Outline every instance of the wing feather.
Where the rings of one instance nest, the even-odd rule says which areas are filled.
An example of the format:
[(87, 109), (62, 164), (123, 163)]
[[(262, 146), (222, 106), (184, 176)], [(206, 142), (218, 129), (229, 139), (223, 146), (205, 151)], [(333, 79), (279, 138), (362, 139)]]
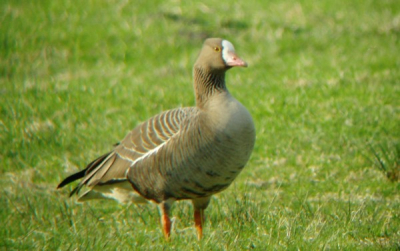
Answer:
[(60, 183), (59, 188), (79, 178), (83, 178), (76, 188), (71, 193), (71, 195), (79, 192), (82, 187), (86, 186), (92, 189), (99, 185), (110, 185), (127, 180), (126, 175), (127, 170), (137, 161), (144, 158), (148, 155), (155, 154), (161, 146), (167, 144), (170, 139), (180, 132), (183, 119), (193, 112), (193, 108), (179, 108), (161, 113), (140, 124), (136, 127), (116, 146), (112, 152), (102, 156), (90, 163), (86, 169), (70, 176)]

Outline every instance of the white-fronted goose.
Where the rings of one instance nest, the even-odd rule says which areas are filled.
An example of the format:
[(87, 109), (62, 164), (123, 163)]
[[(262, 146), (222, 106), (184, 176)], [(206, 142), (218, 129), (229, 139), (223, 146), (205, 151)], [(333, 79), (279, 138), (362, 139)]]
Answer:
[(153, 117), (137, 126), (115, 147), (113, 151), (102, 156), (90, 163), (85, 169), (66, 178), (57, 186), (60, 188), (71, 182), (83, 178), (70, 195), (77, 194), (84, 185), (90, 189), (79, 197), (79, 201), (102, 198), (111, 198), (120, 201), (132, 201), (138, 203), (151, 200), (159, 204), (162, 215), (161, 221), (165, 238), (169, 240), (171, 224), (169, 214), (171, 205), (178, 200), (191, 199), (194, 207), (194, 218), (199, 240), (202, 236), (203, 213), (210, 201), (211, 196), (227, 188), (237, 176), (249, 160), (255, 141), (255, 130), (252, 118), (247, 109), (230, 94), (225, 85), (225, 72), (232, 67), (247, 67), (246, 63), (237, 56), (233, 46), (229, 41), (217, 38), (210, 38), (205, 41), (193, 69), (196, 106), (192, 107), (179, 108), (167, 111)]

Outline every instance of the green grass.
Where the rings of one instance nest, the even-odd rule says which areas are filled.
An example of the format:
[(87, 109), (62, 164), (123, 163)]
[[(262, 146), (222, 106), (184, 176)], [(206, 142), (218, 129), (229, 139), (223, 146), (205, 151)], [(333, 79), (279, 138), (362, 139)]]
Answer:
[[(172, 1), (85, 1), (81, 3), (68, 0), (52, 1), (3, 0), (0, 4), (0, 193), (1, 250), (126, 250), (130, 248), (178, 250), (265, 250), (321, 250), (398, 250), (400, 246), (400, 183), (389, 179), (381, 164), (399, 163), (400, 120), (400, 4), (396, 0), (280, 1), (203, 1), (199, 3)], [(198, 243), (193, 225), (191, 205), (185, 202), (176, 203), (173, 209), (174, 223), (171, 243), (164, 242), (155, 205), (121, 205), (107, 200), (79, 205), (67, 196), (70, 188), (59, 191), (54, 188), (63, 177), (83, 167), (94, 158), (107, 151), (138, 123), (163, 110), (194, 104), (191, 69), (204, 38), (212, 36), (222, 37), (232, 41), (238, 53), (251, 65), (246, 69), (234, 69), (228, 72), (227, 81), (231, 93), (247, 107), (254, 117), (257, 130), (257, 143), (250, 162), (231, 187), (214, 198), (206, 212), (205, 238)]]

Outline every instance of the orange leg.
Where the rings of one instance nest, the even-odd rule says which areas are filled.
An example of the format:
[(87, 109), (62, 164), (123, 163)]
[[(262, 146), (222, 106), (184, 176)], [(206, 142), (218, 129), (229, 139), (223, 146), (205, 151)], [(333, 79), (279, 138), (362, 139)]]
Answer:
[(171, 221), (169, 215), (169, 205), (165, 204), (167, 203), (162, 203), (161, 206), (161, 215), (162, 213), (161, 219), (163, 230), (164, 236), (167, 241), (169, 241), (171, 228)]
[(204, 222), (204, 210), (202, 209), (196, 209), (195, 208), (194, 213), (195, 226), (197, 230), (197, 234), (198, 240), (201, 240), (202, 236), (202, 226)]

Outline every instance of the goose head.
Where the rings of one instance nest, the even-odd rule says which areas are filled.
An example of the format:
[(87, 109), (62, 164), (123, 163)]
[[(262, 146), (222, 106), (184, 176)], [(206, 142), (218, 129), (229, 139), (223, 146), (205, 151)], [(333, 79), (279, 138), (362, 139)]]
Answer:
[(201, 68), (207, 70), (211, 72), (224, 72), (229, 69), (233, 67), (247, 67), (247, 63), (238, 56), (235, 51), (234, 47), (230, 41), (219, 38), (210, 38), (205, 40), (205, 41), (198, 57), (195, 64), (195, 68)]

